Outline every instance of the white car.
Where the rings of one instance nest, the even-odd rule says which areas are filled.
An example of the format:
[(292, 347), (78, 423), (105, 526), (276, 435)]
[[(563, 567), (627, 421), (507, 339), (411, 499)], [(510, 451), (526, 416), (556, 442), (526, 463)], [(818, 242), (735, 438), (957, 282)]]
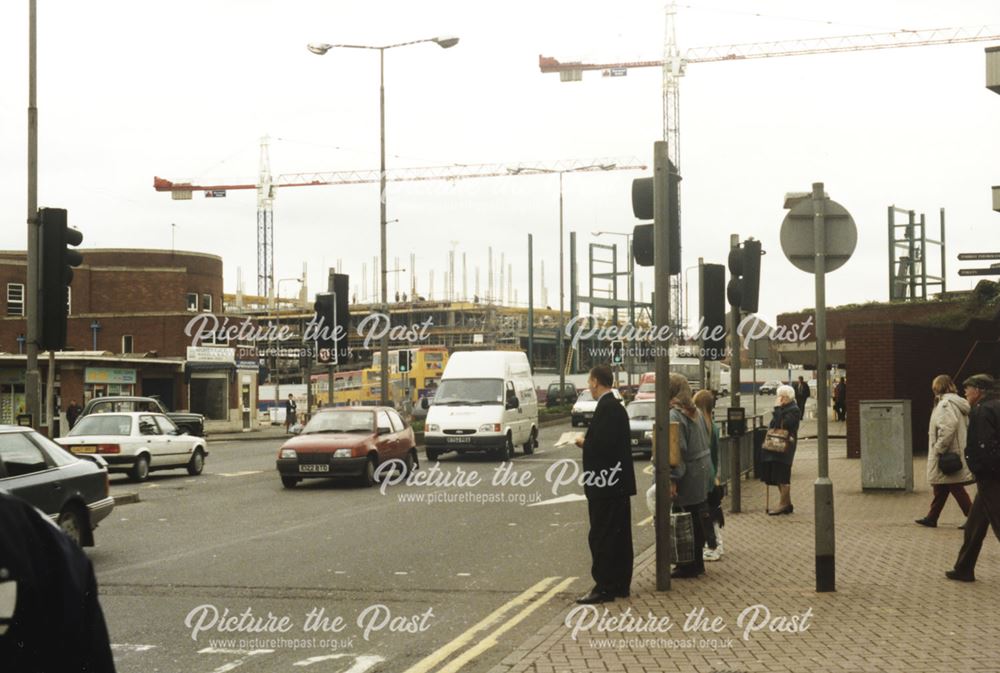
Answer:
[(57, 439), (58, 443), (74, 454), (98, 454), (106, 461), (110, 472), (127, 472), (134, 481), (144, 481), (152, 470), (186, 468), (190, 475), (201, 475), (208, 452), (204, 438), (193, 436), (179, 430), (167, 416), (157, 413), (128, 412), (92, 414), (81, 418), (66, 437)]
[[(580, 425), (588, 425), (594, 414), (597, 404), (589, 390), (583, 390), (579, 395), (571, 411), (571, 422), (573, 427)], [(617, 389), (612, 388), (611, 393), (621, 404), (625, 404), (624, 400)]]

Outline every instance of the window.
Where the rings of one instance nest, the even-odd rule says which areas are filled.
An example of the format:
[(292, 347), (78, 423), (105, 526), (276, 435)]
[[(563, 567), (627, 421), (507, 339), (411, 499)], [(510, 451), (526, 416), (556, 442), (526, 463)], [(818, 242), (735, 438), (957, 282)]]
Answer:
[(224, 375), (217, 377), (192, 377), (189, 387), (191, 412), (204, 414), (208, 420), (228, 420), (228, 403), (229, 381), (228, 377)]
[(377, 429), (381, 430), (387, 428), (392, 433), (392, 427), (388, 416), (385, 411), (379, 411), (377, 415)]
[(0, 444), (0, 461), (5, 469), (7, 477), (14, 477), (41, 471), (47, 469), (48, 465), (42, 452), (23, 432), (5, 433)]
[(212, 312), (212, 296), (209, 294), (203, 294), (202, 297), (201, 308), (202, 312)]
[(121, 353), (126, 354), (133, 353), (133, 335), (122, 335), (122, 348)]
[(165, 416), (156, 416), (154, 417), (160, 428), (163, 435), (178, 435), (179, 433), (177, 427), (170, 419)]
[(198, 309), (198, 293), (186, 293), (186, 310), (189, 311), (196, 312)]
[(394, 411), (389, 411), (388, 415), (392, 424), (393, 431), (398, 432), (402, 431), (405, 427), (404, 423), (398, 414)]
[(141, 435), (160, 435), (161, 433), (152, 416), (143, 415), (139, 417), (139, 430)]
[(7, 283), (7, 302), (6, 315), (11, 316), (21, 316), (25, 315), (24, 310), (24, 284), (16, 283)]

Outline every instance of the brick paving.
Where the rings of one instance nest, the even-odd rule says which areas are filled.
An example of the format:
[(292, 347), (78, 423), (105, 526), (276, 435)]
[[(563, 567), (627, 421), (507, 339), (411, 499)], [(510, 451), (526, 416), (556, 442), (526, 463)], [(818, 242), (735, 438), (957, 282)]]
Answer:
[[(576, 606), (568, 602), (560, 614), (489, 673), (563, 673), (586, 671), (645, 673), (754, 673), (906, 671), (910, 673), (1000, 671), (1000, 545), (991, 533), (985, 541), (974, 584), (947, 581), (942, 572), (951, 568), (962, 541), (962, 513), (951, 499), (935, 530), (916, 525), (913, 520), (926, 514), (930, 499), (923, 457), (914, 459), (915, 492), (861, 492), (860, 461), (846, 458), (845, 439), (830, 441), (830, 472), (835, 488), (837, 592), (816, 593), (814, 567), (813, 481), (817, 470), (816, 441), (802, 440), (793, 467), (792, 496), (795, 513), (771, 518), (764, 513), (764, 485), (758, 482), (743, 482), (743, 514), (727, 515), (724, 560), (708, 564), (705, 577), (673, 580), (670, 592), (656, 592), (653, 549), (638, 556), (631, 598), (597, 607), (611, 615), (670, 617), (675, 625), (666, 633), (632, 633), (592, 629), (580, 631), (575, 641), (564, 620)], [(807, 631), (792, 633), (765, 629), (747, 634), (737, 623), (741, 612), (757, 604), (766, 606), (776, 627), (780, 618), (812, 611)], [(688, 611), (702, 608), (707, 618), (721, 617), (725, 624), (719, 633), (685, 632), (682, 627)]]

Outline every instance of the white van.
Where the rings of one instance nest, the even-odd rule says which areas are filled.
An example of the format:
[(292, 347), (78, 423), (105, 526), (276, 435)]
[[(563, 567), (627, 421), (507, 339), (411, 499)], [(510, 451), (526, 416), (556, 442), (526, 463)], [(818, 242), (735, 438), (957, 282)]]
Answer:
[(519, 351), (461, 351), (451, 354), (432, 401), (422, 400), (422, 406), (428, 408), (424, 437), (427, 459), (434, 462), (443, 452), (456, 451), (461, 454), (469, 452), (487, 452), (503, 460), (508, 460), (513, 457), (516, 446), (521, 446), (525, 454), (531, 454), (538, 445), (538, 405), (530, 367), (526, 354)]

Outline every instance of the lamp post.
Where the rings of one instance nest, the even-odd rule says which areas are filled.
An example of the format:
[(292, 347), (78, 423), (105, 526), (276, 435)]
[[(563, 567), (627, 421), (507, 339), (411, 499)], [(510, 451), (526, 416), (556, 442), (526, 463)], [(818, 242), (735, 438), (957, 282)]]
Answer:
[[(634, 329), (635, 325), (635, 303), (634, 280), (634, 260), (632, 250), (632, 234), (623, 232), (599, 231), (595, 231), (591, 233), (596, 237), (603, 235), (613, 235), (626, 237), (626, 250), (628, 257), (628, 292), (629, 314), (629, 326)], [(631, 387), (632, 381), (633, 355), (630, 354), (627, 359), (628, 363), (627, 370), (627, 385)], [(628, 350), (631, 353), (632, 347)]]
[[(279, 337), (275, 358), (275, 367), (276, 371), (275, 380), (275, 404), (280, 408), (281, 351), (281, 342)], [(275, 306), (279, 335), (281, 328), (281, 315), (280, 300), (281, 296), (280, 289), (280, 283), (289, 281), (294, 282), (304, 283), (304, 278), (284, 278), (277, 281), (277, 290), (275, 298)]]
[[(380, 118), (380, 263), (381, 288), (381, 309), (385, 311), (388, 320), (387, 278), (386, 185), (385, 101), (384, 78), (384, 53), (389, 49), (423, 43), (432, 42), (445, 49), (455, 46), (460, 40), (456, 37), (437, 37), (381, 46), (342, 44), (310, 43), (307, 47), (313, 54), (322, 55), (335, 48), (376, 50), (379, 52), (380, 74), (380, 96), (379, 100)], [(380, 355), (381, 405), (388, 406), (388, 330), (385, 330), (380, 341)]]
[(90, 328), (92, 331), (92, 350), (97, 351), (98, 333), (101, 328), (101, 324), (95, 319), (91, 322)]

